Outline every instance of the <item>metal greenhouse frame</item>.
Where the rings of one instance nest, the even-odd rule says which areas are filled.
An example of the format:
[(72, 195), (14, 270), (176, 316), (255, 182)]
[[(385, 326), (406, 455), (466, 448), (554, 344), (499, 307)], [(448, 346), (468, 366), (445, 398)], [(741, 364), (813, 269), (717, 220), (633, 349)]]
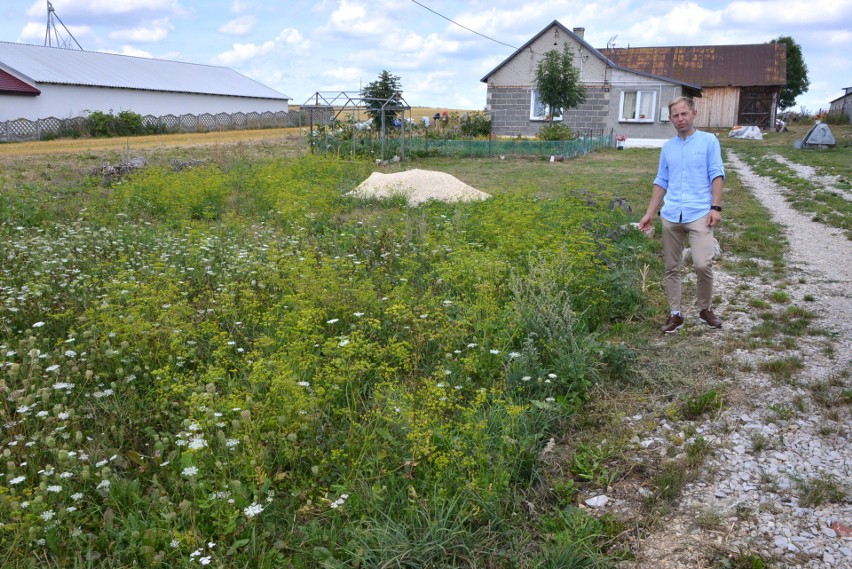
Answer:
[[(326, 125), (338, 120), (342, 113), (351, 112), (360, 123), (360, 112), (366, 113), (373, 108), (379, 106), (381, 113), (381, 159), (386, 160), (385, 152), (388, 140), (388, 133), (386, 117), (386, 111), (402, 112), (400, 140), (400, 158), (405, 159), (405, 144), (406, 136), (410, 134), (406, 125), (413, 123), (411, 108), (402, 96), (402, 91), (397, 91), (391, 98), (362, 97), (360, 93), (344, 92), (322, 92), (318, 91), (307, 100), (301, 107), (302, 111), (308, 111), (310, 118), (310, 132), (313, 137), (315, 119)], [(313, 153), (313, 142), (310, 147)], [(370, 105), (376, 102), (380, 105)]]

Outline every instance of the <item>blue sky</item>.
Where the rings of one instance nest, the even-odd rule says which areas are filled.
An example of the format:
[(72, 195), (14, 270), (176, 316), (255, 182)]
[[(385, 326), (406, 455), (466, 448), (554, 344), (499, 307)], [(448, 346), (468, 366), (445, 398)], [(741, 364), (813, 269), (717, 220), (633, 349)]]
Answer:
[[(802, 48), (811, 83), (809, 92), (798, 98), (796, 107), (815, 112), (843, 94), (842, 88), (852, 87), (852, 0), (753, 0), (688, 2), (609, 0), (605, 1), (541, 0), (534, 2), (494, 0), (465, 2), (437, 0), (289, 0), (51, 0), (56, 14), (84, 49), (228, 66), (289, 96), (292, 104), (304, 104), (316, 91), (357, 92), (385, 69), (400, 77), (406, 101), (412, 106), (478, 109), (485, 107), (485, 86), (480, 79), (554, 19), (569, 28), (585, 27), (585, 40), (601, 49), (613, 38), (617, 47), (762, 43), (783, 35), (791, 36)], [(47, 0), (3, 0), (0, 9), (0, 41), (44, 44), (47, 19)]]

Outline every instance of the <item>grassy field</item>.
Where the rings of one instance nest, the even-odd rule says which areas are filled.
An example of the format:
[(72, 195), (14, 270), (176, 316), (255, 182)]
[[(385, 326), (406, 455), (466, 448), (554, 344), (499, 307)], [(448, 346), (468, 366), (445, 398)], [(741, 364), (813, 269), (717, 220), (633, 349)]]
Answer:
[(35, 141), (0, 144), (0, 156), (25, 156), (67, 154), (83, 154), (102, 151), (106, 157), (114, 158), (119, 153), (133, 153), (178, 147), (213, 147), (226, 145), (230, 146), (241, 143), (262, 144), (267, 143), (271, 144), (290, 143), (299, 140), (301, 131), (297, 128), (280, 129), (236, 130), (202, 133), (191, 133), (110, 138), (60, 139), (45, 141)]
[[(372, 162), (311, 157), (297, 132), (269, 130), (102, 140), (57, 141), (0, 145), (0, 236), (4, 245), (0, 270), (0, 352), (4, 464), (0, 465), (0, 565), (20, 567), (194, 567), (473, 567), (540, 568), (611, 566), (630, 557), (626, 536), (650, 531), (712, 449), (696, 444), (683, 449), (683, 459), (637, 464), (621, 418), (649, 408), (684, 425), (725, 405), (720, 380), (734, 373), (724, 359), (742, 340), (718, 347), (683, 334), (660, 349), (657, 328), (665, 308), (659, 243), (628, 229), (645, 210), (659, 150), (606, 150), (561, 163), (538, 159), (420, 159), (381, 168), (441, 169), (494, 197), (485, 202), (407, 207), (402, 200), (357, 200), (344, 196), (378, 167)], [(727, 183), (725, 228), (719, 233), (727, 270), (755, 280), (783, 274), (783, 236), (732, 173)], [(841, 188), (850, 189), (850, 129), (832, 129), (842, 144), (822, 152), (791, 149), (805, 127), (758, 142), (722, 139), (723, 146), (763, 165), (776, 153), (839, 177)], [(578, 505), (593, 495), (635, 483), (651, 489), (635, 518), (596, 517)], [(101, 165), (143, 155), (148, 166), (125, 177), (105, 176)], [(802, 330), (792, 326), (768, 331), (755, 342), (782, 346)], [(823, 207), (818, 188), (796, 186), (798, 208)], [(784, 168), (767, 167), (765, 173), (784, 181)], [(830, 210), (844, 213), (845, 204), (831, 200)]]

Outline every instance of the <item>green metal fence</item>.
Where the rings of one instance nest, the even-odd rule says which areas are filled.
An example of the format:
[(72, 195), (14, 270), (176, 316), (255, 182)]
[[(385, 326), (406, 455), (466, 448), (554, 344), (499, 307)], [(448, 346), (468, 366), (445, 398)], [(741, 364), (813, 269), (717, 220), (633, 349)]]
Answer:
[(539, 157), (556, 156), (566, 158), (587, 154), (598, 149), (612, 146), (611, 136), (585, 136), (561, 141), (550, 141), (519, 139), (465, 140), (446, 140), (423, 138), (413, 138), (406, 141), (406, 155), (416, 156), (420, 155), (433, 156), (467, 157), (482, 156), (512, 156)]
[(553, 157), (568, 158), (588, 154), (598, 149), (613, 146), (612, 135), (600, 133), (559, 141), (547, 141), (532, 139), (443, 139), (424, 137), (406, 136), (404, 140), (399, 137), (386, 139), (383, 143), (380, 138), (373, 136), (365, 136), (354, 139), (350, 136), (342, 139), (328, 133), (312, 138), (312, 151), (321, 154), (333, 154), (341, 156), (354, 155), (368, 155), (385, 161), (395, 156), (410, 157), (438, 156), (445, 157), (480, 157), (493, 156), (516, 157)]

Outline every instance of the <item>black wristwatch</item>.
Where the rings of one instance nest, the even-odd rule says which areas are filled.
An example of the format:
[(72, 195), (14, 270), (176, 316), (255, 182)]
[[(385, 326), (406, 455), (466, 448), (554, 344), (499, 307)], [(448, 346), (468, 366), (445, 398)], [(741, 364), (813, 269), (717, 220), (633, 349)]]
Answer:
[(722, 211), (722, 206), (712, 205), (711, 204), (710, 209), (713, 210), (720, 212)]

